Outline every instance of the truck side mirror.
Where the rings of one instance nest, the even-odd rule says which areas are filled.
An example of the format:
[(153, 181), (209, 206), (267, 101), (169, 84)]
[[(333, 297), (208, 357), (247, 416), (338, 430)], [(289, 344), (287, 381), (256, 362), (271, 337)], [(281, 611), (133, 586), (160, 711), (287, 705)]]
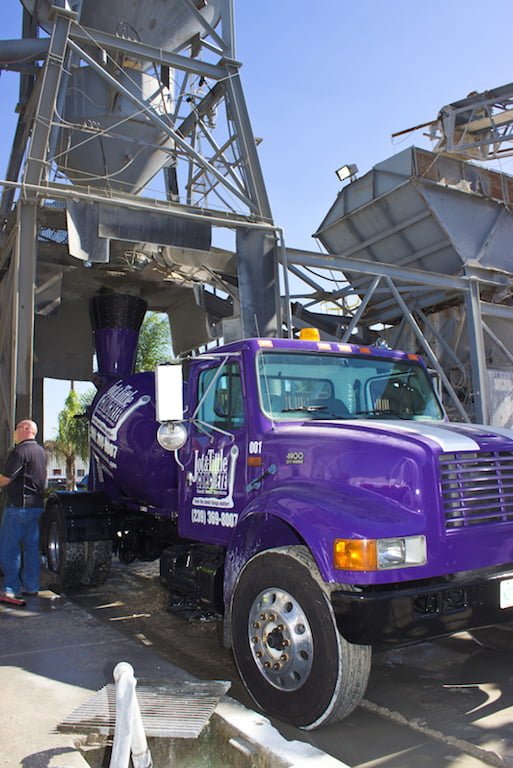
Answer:
[(155, 375), (156, 417), (160, 425), (157, 431), (157, 441), (164, 449), (170, 451), (177, 450), (183, 446), (187, 439), (187, 431), (182, 422), (183, 418), (183, 373), (181, 364), (173, 363), (156, 366)]
[(160, 423), (172, 421), (183, 421), (183, 378), (182, 365), (179, 363), (166, 364), (158, 365), (155, 371), (156, 418)]

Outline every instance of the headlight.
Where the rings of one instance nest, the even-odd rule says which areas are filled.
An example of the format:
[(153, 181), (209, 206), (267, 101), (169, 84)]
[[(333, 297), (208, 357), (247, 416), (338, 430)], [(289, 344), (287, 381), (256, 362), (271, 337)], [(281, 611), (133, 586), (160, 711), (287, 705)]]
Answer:
[(427, 562), (426, 536), (419, 535), (384, 539), (334, 539), (334, 567), (341, 570), (368, 571), (423, 565)]
[(410, 537), (383, 539), (377, 540), (377, 560), (379, 569), (391, 568), (405, 566), (424, 565), (427, 561), (427, 556), (425, 536), (410, 536)]
[(157, 440), (161, 447), (169, 451), (179, 450), (185, 443), (187, 439), (187, 431), (184, 425), (178, 422), (164, 422), (158, 427), (157, 436)]

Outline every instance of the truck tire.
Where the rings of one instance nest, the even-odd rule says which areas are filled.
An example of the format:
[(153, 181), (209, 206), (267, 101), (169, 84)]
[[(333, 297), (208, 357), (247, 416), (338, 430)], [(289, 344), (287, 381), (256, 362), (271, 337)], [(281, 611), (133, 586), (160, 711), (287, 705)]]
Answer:
[(358, 705), (366, 690), (371, 662), (371, 647), (348, 643), (338, 632), (328, 592), (307, 547), (295, 546), (262, 552), (251, 559), (239, 575), (232, 603), (232, 646), (239, 673), (247, 689), (259, 707), (267, 714), (307, 730), (344, 718)]
[(110, 573), (112, 560), (112, 543), (109, 539), (108, 541), (91, 541), (85, 543), (85, 566), (81, 575), (80, 583), (87, 586), (99, 586), (105, 583)]
[(66, 526), (63, 512), (57, 501), (49, 500), (44, 515), (43, 552), (46, 556), (48, 569), (58, 577), (59, 586), (64, 587), (77, 586), (80, 582), (85, 563), (85, 545), (81, 543), (71, 543), (66, 541)]
[(513, 622), (480, 629), (472, 630), (470, 633), (473, 639), (482, 647), (489, 650), (511, 653), (513, 650)]

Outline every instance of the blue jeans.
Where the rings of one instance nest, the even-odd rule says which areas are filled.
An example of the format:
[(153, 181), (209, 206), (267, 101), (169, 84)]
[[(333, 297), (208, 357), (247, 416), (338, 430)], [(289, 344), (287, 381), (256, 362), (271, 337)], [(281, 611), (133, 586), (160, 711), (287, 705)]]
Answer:
[(16, 595), (22, 589), (28, 592), (39, 592), (40, 559), (39, 546), (39, 521), (44, 508), (25, 508), (6, 506), (4, 510), (0, 527), (0, 564), (4, 574), (4, 590), (11, 589)]

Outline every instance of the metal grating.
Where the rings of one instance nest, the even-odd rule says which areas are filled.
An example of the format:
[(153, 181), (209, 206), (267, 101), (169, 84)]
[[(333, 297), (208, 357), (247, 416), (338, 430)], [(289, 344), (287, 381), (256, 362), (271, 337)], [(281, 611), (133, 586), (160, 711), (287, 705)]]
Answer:
[[(174, 683), (137, 683), (136, 693), (146, 737), (175, 738), (196, 738), (209, 720), (221, 698), (229, 689), (231, 684), (225, 681), (209, 681), (203, 682), (182, 681)], [(59, 731), (85, 734), (90, 732), (113, 736), (116, 717), (115, 684), (108, 684), (74, 711), (57, 726)]]
[(466, 452), (441, 454), (439, 458), (441, 478), (441, 487), (446, 530), (470, 526), (501, 523), (513, 521), (513, 451), (497, 451), (495, 452)]

